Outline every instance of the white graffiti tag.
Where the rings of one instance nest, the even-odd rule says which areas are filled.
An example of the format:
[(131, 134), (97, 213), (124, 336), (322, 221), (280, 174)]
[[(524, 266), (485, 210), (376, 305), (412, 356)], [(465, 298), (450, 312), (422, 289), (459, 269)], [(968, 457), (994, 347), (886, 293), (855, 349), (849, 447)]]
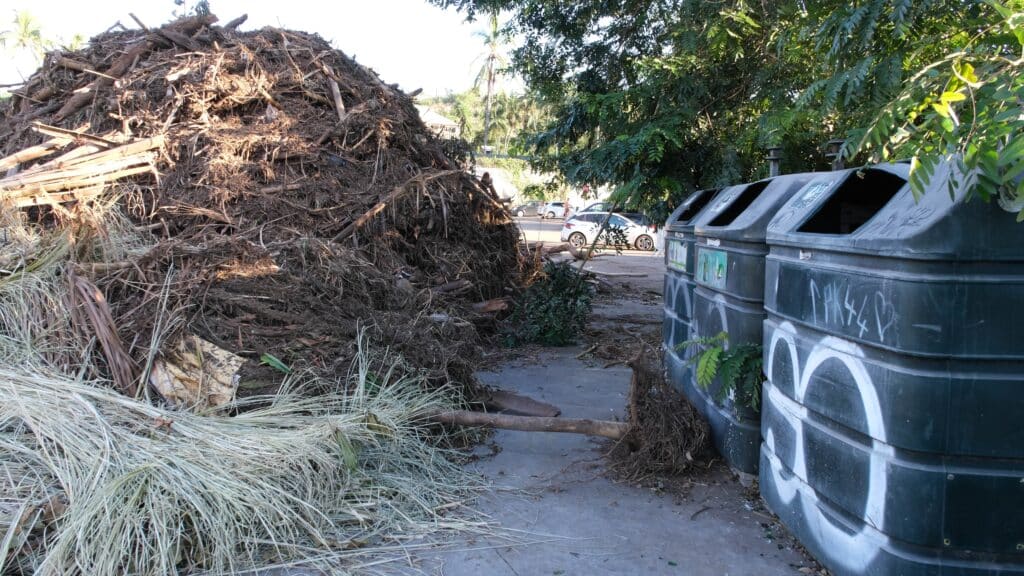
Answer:
[[(884, 529), (885, 499), (887, 490), (886, 461), (892, 454), (892, 448), (886, 444), (886, 431), (878, 395), (863, 362), (863, 353), (857, 344), (835, 337), (826, 337), (813, 347), (801, 371), (796, 344), (796, 329), (790, 322), (783, 322), (773, 333), (769, 350), (767, 374), (772, 376), (778, 344), (783, 343), (790, 356), (793, 373), (794, 395), (793, 400), (773, 385), (769, 383), (766, 400), (775, 407), (792, 430), (795, 444), (792, 463), (782, 463), (776, 450), (775, 432), (768, 423), (763, 440), (769, 453), (770, 469), (766, 470), (780, 499), (785, 505), (801, 507), (808, 530), (832, 562), (851, 572), (865, 573), (880, 551), (879, 533)], [(867, 524), (854, 532), (839, 525), (822, 511), (814, 491), (800, 489), (808, 477), (804, 438), (804, 426), (809, 416), (804, 400), (816, 371), (825, 361), (834, 359), (842, 363), (855, 381), (866, 416), (868, 432), (873, 442), (870, 459), (869, 480), (863, 517)], [(783, 473), (784, 466), (793, 474)]]
[(857, 338), (873, 337), (882, 343), (886, 343), (886, 336), (898, 319), (898, 314), (894, 304), (880, 291), (859, 294), (845, 281), (830, 281), (821, 286), (812, 278), (809, 282), (808, 290), (810, 297), (812, 315), (810, 319), (816, 325), (823, 327), (838, 327), (848, 329), (856, 333)]

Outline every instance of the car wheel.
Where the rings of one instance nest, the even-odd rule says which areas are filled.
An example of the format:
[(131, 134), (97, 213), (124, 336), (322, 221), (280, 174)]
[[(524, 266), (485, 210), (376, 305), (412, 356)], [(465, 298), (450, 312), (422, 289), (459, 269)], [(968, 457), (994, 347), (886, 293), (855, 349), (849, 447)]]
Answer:
[(525, 216), (525, 212), (523, 210), (519, 210), (516, 214), (517, 217), (523, 217)]
[(550, 211), (546, 213), (544, 217), (550, 219), (556, 218), (555, 217), (555, 213)]
[(652, 251), (655, 249), (654, 244), (654, 240), (650, 236), (646, 235), (640, 235), (635, 242), (635, 246), (638, 250), (645, 251)]
[(572, 247), (579, 249), (585, 247), (587, 243), (585, 236), (579, 232), (574, 232), (568, 236), (568, 241)]

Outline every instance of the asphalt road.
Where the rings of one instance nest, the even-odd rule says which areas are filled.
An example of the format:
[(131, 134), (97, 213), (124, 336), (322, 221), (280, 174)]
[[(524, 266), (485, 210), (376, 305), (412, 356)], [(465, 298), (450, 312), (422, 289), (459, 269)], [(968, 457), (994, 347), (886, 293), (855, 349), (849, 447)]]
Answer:
[(559, 242), (560, 233), (564, 222), (561, 218), (543, 220), (538, 217), (524, 217), (522, 218), (515, 218), (515, 220), (525, 236), (527, 241)]

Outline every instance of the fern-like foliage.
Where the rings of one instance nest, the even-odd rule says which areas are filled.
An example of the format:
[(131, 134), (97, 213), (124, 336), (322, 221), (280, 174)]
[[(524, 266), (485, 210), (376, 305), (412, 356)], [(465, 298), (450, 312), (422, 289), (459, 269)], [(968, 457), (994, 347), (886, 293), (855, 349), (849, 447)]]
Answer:
[(745, 406), (760, 412), (760, 401), (761, 387), (763, 380), (762, 345), (747, 343), (729, 347), (728, 333), (722, 332), (714, 336), (694, 338), (680, 344), (676, 349), (680, 350), (695, 348), (697, 352), (688, 358), (688, 362), (696, 365), (696, 379), (699, 386), (708, 391), (717, 378), (719, 385), (715, 394), (715, 401), (722, 404), (726, 399), (731, 398), (735, 406)]

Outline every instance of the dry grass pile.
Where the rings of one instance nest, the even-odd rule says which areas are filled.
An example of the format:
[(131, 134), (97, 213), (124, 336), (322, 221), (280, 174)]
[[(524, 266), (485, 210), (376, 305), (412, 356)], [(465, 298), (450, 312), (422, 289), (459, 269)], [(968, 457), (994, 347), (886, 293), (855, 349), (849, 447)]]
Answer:
[[(0, 108), (0, 168), (9, 174), (0, 180), (0, 202), (11, 230), (44, 229), (64, 238), (72, 278), (63, 289), (76, 312), (70, 320), (77, 338), (91, 336), (96, 364), (122, 391), (142, 393), (156, 344), (167, 347), (188, 333), (244, 358), (243, 384), (277, 381), (280, 371), (259, 362), (267, 353), (288, 367), (326, 374), (344, 373), (352, 362), (357, 325), (367, 326), (372, 341), (398, 350), (436, 386), (453, 381), (470, 382), (481, 339), (494, 328), (493, 312), (517, 280), (520, 267), (516, 228), (500, 205), (446, 153), (422, 123), (410, 98), (315, 35), (271, 28), (239, 33), (234, 23), (219, 28), (211, 16), (186, 18), (157, 29), (112, 31), (96, 37), (80, 52), (49, 54), (42, 68)], [(122, 231), (81, 222), (98, 204), (121, 213)], [(63, 348), (68, 333), (48, 327), (32, 339), (40, 347)], [(29, 259), (8, 271), (37, 265)]]
[(158, 408), (95, 384), (24, 367), (0, 369), (0, 574), (167, 574), (201, 571), (232, 573), (255, 567), (303, 562), (343, 570), (381, 561), (380, 554), (402, 545), (389, 537), (472, 527), (445, 517), (480, 485), (437, 449), (422, 416), (451, 407), (451, 390), (424, 394), (422, 378), (399, 362), (360, 350), (356, 367), (347, 384), (348, 395), (326, 391), (322, 380), (292, 379), (280, 393), (253, 406), (235, 405), (237, 415), (204, 415)]

